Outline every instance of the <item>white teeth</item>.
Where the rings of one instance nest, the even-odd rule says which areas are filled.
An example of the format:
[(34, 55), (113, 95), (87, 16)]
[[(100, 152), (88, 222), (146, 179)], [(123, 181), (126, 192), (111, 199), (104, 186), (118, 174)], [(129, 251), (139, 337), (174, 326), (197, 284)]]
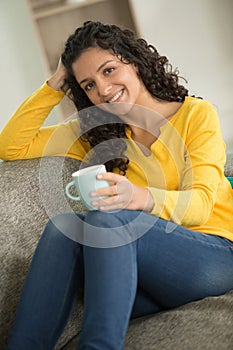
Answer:
[(123, 90), (121, 90), (121, 91), (117, 93), (114, 97), (109, 100), (109, 103), (112, 103), (116, 101), (122, 94)]

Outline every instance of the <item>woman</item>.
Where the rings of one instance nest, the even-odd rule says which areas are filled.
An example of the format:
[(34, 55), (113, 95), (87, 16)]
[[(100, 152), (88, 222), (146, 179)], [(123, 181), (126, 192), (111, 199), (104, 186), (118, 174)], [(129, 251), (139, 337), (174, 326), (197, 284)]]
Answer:
[[(105, 163), (108, 171), (99, 177), (109, 181), (110, 187), (92, 192), (93, 204), (99, 209), (83, 215), (76, 213), (66, 213), (51, 219), (45, 229), (36, 250), (20, 300), (15, 321), (8, 344), (8, 350), (53, 349), (67, 322), (79, 288), (84, 287), (84, 317), (78, 349), (123, 349), (125, 336), (130, 318), (169, 309), (201, 298), (223, 294), (233, 288), (233, 226), (233, 192), (224, 174), (225, 148), (216, 111), (207, 101), (188, 96), (188, 91), (180, 84), (177, 72), (173, 72), (166, 58), (159, 55), (155, 48), (142, 39), (137, 39), (131, 31), (95, 22), (87, 22), (69, 37), (56, 72), (46, 83), (23, 103), (1, 133), (1, 158), (9, 160), (55, 155), (60, 156), (65, 155), (91, 163)], [(79, 119), (60, 125), (44, 128), (42, 124), (53, 107), (60, 102), (67, 88), (79, 112)], [(72, 240), (68, 237), (77, 231), (83, 239)], [(110, 238), (105, 248), (101, 233), (106, 233)], [(90, 239), (94, 244), (83, 244)], [(104, 200), (97, 196), (108, 196)]]

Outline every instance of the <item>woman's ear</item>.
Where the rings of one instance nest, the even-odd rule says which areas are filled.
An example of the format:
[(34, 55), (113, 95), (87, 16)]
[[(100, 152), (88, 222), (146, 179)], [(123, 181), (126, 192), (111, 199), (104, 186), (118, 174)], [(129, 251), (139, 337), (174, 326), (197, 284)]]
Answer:
[(140, 76), (139, 69), (137, 65), (134, 63), (133, 66), (136, 73), (139, 78)]
[(138, 66), (134, 63), (133, 64), (134, 68), (137, 74), (138, 72), (139, 74), (139, 70)]

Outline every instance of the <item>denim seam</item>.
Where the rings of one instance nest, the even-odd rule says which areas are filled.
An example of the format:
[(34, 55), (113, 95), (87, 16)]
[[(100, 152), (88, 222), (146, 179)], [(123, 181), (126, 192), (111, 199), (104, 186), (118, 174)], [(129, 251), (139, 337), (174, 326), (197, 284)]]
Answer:
[[(201, 243), (207, 246), (210, 246), (219, 248), (228, 249), (232, 249), (233, 251), (233, 243), (232, 241), (232, 245), (226, 246), (224, 244), (224, 246), (219, 243), (220, 244), (214, 243), (213, 243), (196, 238), (190, 237), (192, 236), (186, 235), (185, 234), (178, 232), (174, 232), (176, 233), (169, 233), (171, 234), (175, 234), (181, 237), (186, 237), (184, 238), (189, 239), (193, 241)], [(210, 235), (210, 234), (198, 232), (196, 231), (189, 231), (192, 232), (196, 232), (205, 235), (213, 237), (217, 237), (221, 238), (221, 236)], [(168, 233), (163, 233), (166, 234)]]

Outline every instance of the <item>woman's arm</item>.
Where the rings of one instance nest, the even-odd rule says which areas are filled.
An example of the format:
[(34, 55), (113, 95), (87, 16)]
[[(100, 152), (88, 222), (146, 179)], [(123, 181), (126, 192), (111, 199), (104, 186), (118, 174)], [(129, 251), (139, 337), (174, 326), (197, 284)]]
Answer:
[(53, 108), (60, 102), (65, 93), (56, 91), (44, 83), (41, 87), (25, 100), (16, 111), (3, 129), (0, 134), (0, 158), (4, 160), (12, 160), (28, 158), (36, 158), (41, 156), (45, 145), (56, 127), (56, 126), (45, 128), (41, 128), (45, 120)]
[[(53, 76), (36, 91), (23, 102), (0, 133), (0, 158), (4, 160), (10, 160), (41, 157), (42, 156), (44, 147), (57, 127), (57, 125), (50, 127), (41, 128), (45, 120), (53, 108), (60, 102), (64, 95), (62, 89), (66, 75), (65, 68), (59, 63), (57, 70)], [(49, 152), (53, 152), (51, 148)]]
[(220, 187), (224, 180), (224, 166), (226, 159), (226, 153), (225, 144), (223, 140), (218, 116), (214, 107), (205, 101), (202, 101), (197, 111), (185, 116), (187, 121), (186, 134), (183, 139), (186, 147), (185, 158), (185, 165), (180, 177), (180, 181), (179, 190), (169, 191), (165, 189), (149, 188), (154, 200), (154, 206), (151, 213), (184, 226), (195, 226), (204, 225), (210, 218), (219, 195), (218, 192)]

